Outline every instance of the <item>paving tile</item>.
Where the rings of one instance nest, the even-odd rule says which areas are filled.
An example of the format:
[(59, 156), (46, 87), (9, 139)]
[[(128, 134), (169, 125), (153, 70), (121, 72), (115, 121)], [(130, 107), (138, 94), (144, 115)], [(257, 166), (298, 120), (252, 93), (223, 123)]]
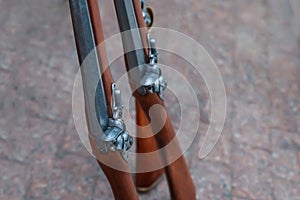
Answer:
[[(299, 60), (293, 56), (285, 55), (280, 55), (277, 53), (272, 53), (270, 56), (270, 73), (269, 73), (271, 85), (270, 86), (270, 91), (269, 95), (272, 100), (270, 108), (271, 113), (270, 122), (271, 126), (279, 128), (287, 131), (294, 132), (299, 132), (299, 126), (300, 128), (299, 119), (300, 115), (299, 110), (300, 105), (298, 100), (299, 88), (299, 81), (298, 79), (300, 71), (299, 70)], [(286, 66), (283, 71), (281, 66)]]
[(300, 169), (298, 157), (298, 153), (300, 150), (299, 136), (297, 134), (286, 132), (276, 130), (272, 130), (271, 132), (272, 150), (273, 170), (272, 168), (273, 177), (277, 178), (278, 179), (284, 179), (295, 182), (300, 182)]
[(292, 19), (291, 28), (292, 28), (294, 33), (297, 39), (298, 38), (299, 40), (300, 34), (299, 21), (296, 19), (299, 19), (300, 15), (299, 17), (299, 10), (300, 4), (299, 6), (299, 1), (295, 0), (290, 0), (292, 1), (288, 1), (290, 2), (290, 6), (292, 10)]
[(246, 104), (248, 103), (243, 103), (239, 101), (234, 102), (236, 115), (233, 118), (235, 123), (233, 123), (232, 128), (233, 136), (233, 140), (238, 143), (244, 143), (251, 146), (260, 148), (269, 149), (270, 147), (269, 139), (269, 135), (268, 118), (268, 111), (264, 104), (252, 103)]
[[(241, 100), (246, 100), (252, 102), (258, 102), (262, 104), (266, 104), (267, 100), (265, 92), (268, 87), (268, 78), (267, 74), (268, 64), (268, 32), (264, 28), (268, 22), (265, 16), (267, 12), (267, 9), (263, 1), (237, 1), (237, 5), (235, 31), (235, 39), (236, 43), (234, 55), (234, 65), (232, 66), (235, 70), (236, 88), (236, 92), (237, 98), (241, 98)], [(251, 13), (257, 13), (254, 15)]]
[(271, 183), (272, 185), (271, 160), (271, 155), (269, 151), (258, 149), (252, 148), (249, 146), (241, 144), (237, 144), (233, 150), (232, 159), (233, 178), (232, 187), (232, 195), (238, 197), (250, 199), (273, 199), (271, 194), (272, 190)]
[(194, 160), (191, 169), (192, 176), (195, 183), (197, 194), (198, 199), (231, 199), (231, 176), (230, 171), (225, 164), (218, 162), (213, 162), (197, 159), (199, 160)]
[(108, 183), (105, 179), (97, 179), (96, 183), (95, 184), (92, 199), (101, 199), (106, 200), (113, 199), (113, 195), (110, 187)]
[(297, 184), (290, 182), (286, 180), (278, 179), (275, 178), (273, 181), (273, 195), (275, 200), (284, 199), (298, 200), (300, 195), (300, 190)]
[(84, 157), (88, 157), (91, 156), (86, 149), (79, 136), (79, 134), (76, 129), (75, 126), (73, 118), (70, 118), (68, 124), (64, 127), (63, 134), (63, 138), (60, 145), (60, 150), (59, 155), (67, 153), (75, 153)]
[[(206, 161), (211, 161), (223, 163), (229, 165), (230, 165), (231, 159), (232, 139), (232, 130), (230, 126), (225, 122), (225, 126), (224, 126), (223, 130), (219, 139), (215, 145), (210, 153), (204, 158), (202, 158)], [(198, 158), (199, 156), (200, 150), (202, 144), (203, 146), (204, 138), (202, 137), (199, 142), (199, 144), (197, 150), (193, 150), (197, 152), (198, 152)], [(210, 146), (212, 145), (216, 142), (214, 138), (206, 137), (211, 140), (207, 142), (212, 144), (208, 146)], [(196, 159), (196, 157), (193, 158)]]
[[(1, 159), (1, 167), (0, 169), (1, 179), (0, 183), (1, 187), (0, 192), (0, 196), (6, 199), (21, 199), (25, 197), (26, 197), (27, 190), (30, 180), (30, 175), (26, 166), (17, 162), (11, 161), (5, 159)], [(10, 169), (15, 169), (13, 170)]]
[(95, 186), (97, 175), (97, 166), (95, 161), (91, 158), (88, 160), (77, 155), (73, 154), (68, 154), (63, 157), (55, 160), (55, 162), (51, 161), (55, 159), (49, 160), (50, 165), (46, 165), (40, 162), (35, 162), (32, 166), (32, 180), (31, 185), (28, 191), (28, 194), (31, 199), (39, 199), (43, 198), (50, 199), (59, 199), (63, 198), (70, 199), (92, 199), (92, 194)]
[(267, 14), (268, 22), (268, 29), (270, 34), (270, 38), (269, 45), (270, 51), (275, 51), (299, 56), (299, 46), (296, 41), (299, 39), (295, 33), (294, 35), (294, 15), (298, 12), (296, 7), (291, 7), (296, 4), (292, 1), (281, 1), (277, 0), (273, 1), (271, 0), (267, 0), (268, 8), (268, 16)]

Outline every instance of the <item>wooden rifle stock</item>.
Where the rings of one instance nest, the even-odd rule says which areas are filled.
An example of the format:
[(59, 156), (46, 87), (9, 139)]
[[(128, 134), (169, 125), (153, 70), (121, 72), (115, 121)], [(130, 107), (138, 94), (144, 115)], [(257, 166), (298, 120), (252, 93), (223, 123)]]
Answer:
[[(113, 193), (115, 199), (120, 200), (126, 200), (130, 199), (134, 200), (138, 199), (138, 197), (132, 177), (128, 169), (127, 162), (126, 164), (119, 152), (111, 152), (107, 155), (102, 155), (98, 154), (97, 146), (94, 139), (90, 138), (91, 145), (94, 152), (97, 158), (106, 159), (111, 159), (120, 166), (122, 166), (123, 171), (116, 170), (102, 163), (98, 160), (99, 164), (107, 178), (111, 186)], [(106, 96), (106, 100), (109, 114), (108, 112), (109, 117), (112, 117), (112, 112), (111, 107), (112, 103), (112, 83), (114, 82), (108, 64), (107, 56), (104, 43), (97, 48), (102, 73), (102, 77), (104, 89)], [(88, 0), (89, 10), (93, 29), (96, 46), (97, 45), (101, 44), (104, 40), (101, 21), (100, 12), (98, 4), (98, 0)]]
[[(136, 101), (136, 120), (138, 127), (137, 126), (136, 152), (139, 153), (147, 153), (156, 151), (158, 149), (156, 141), (153, 135), (153, 133), (151, 127), (147, 127), (147, 130), (145, 127), (150, 124), (149, 120), (147, 116), (138, 101)], [(159, 180), (159, 179), (164, 172), (163, 168), (158, 170), (149, 172), (140, 173), (136, 173), (135, 182), (138, 191), (142, 192), (146, 192), (153, 188)], [(136, 159), (136, 168), (138, 169), (142, 169), (144, 165), (148, 166), (152, 163), (161, 163), (162, 161), (159, 155), (150, 159), (143, 159), (143, 161), (140, 160), (138, 156)], [(140, 129), (139, 126), (143, 127), (143, 130)]]
[[(135, 179), (135, 183), (138, 191), (142, 192), (146, 192), (153, 188), (158, 182), (160, 178), (164, 172), (164, 169), (159, 169), (151, 172), (137, 173)], [(137, 128), (137, 140), (136, 138), (137, 153), (145, 153), (152, 152), (158, 150), (157, 144), (154, 136), (146, 137), (148, 138), (143, 138), (144, 133)], [(146, 35), (148, 31), (144, 20), (142, 16), (142, 13), (140, 1), (133, 1), (134, 8), (136, 14), (137, 22), (142, 33), (141, 32), (144, 48), (145, 54), (145, 58), (148, 59), (148, 44)], [(138, 101), (136, 101), (136, 122), (138, 126), (145, 126), (149, 124), (149, 120)], [(155, 159), (157, 160), (151, 160), (147, 161), (143, 160), (143, 162), (161, 162), (160, 156)], [(141, 165), (141, 162), (137, 156), (136, 163), (138, 169)], [(153, 130), (149, 130), (149, 132), (151, 131)]]
[[(166, 165), (165, 170), (171, 195), (172, 199), (183, 200), (187, 199), (192, 200), (196, 198), (196, 193), (194, 184), (191, 177), (186, 163), (182, 155), (181, 150), (178, 142), (175, 137), (175, 132), (173, 128), (169, 117), (166, 111), (155, 112), (157, 113), (151, 118), (151, 123), (154, 127), (161, 124), (161, 122), (165, 120), (165, 123), (162, 129), (152, 137), (145, 141), (140, 145), (137, 146), (139, 151), (152, 150), (152, 151), (156, 148), (154, 144), (156, 143), (161, 150), (162, 155), (162, 159), (165, 165)], [(147, 94), (146, 96), (142, 96), (135, 92), (134, 93), (137, 103), (137, 112), (139, 112), (141, 117), (147, 117), (150, 122), (149, 110), (152, 106), (158, 104), (165, 108), (163, 101), (159, 98), (157, 94)], [(140, 29), (140, 33), (142, 38), (145, 51), (145, 54), (148, 55), (148, 49), (147, 30), (145, 22), (142, 15), (140, 0), (133, 0), (134, 7), (138, 24)], [(156, 171), (151, 173), (138, 174), (137, 177), (141, 176), (137, 180), (136, 184), (146, 184), (148, 179), (152, 179), (161, 173), (161, 171)], [(172, 156), (180, 154), (181, 156), (176, 160), (172, 163)], [(172, 141), (173, 141), (172, 145), (167, 149), (161, 149), (170, 143)], [(138, 140), (139, 143), (143, 140)], [(139, 110), (142, 108), (143, 112)], [(154, 137), (155, 143), (153, 140)]]
[[(190, 200), (195, 199), (196, 195), (195, 188), (187, 166), (183, 156), (181, 154), (181, 150), (178, 142), (175, 137), (175, 132), (173, 128), (169, 117), (166, 110), (158, 110), (152, 113), (151, 124), (154, 127), (160, 127), (163, 120), (165, 123), (160, 131), (154, 135), (154, 137), (157, 143), (161, 153), (162, 159), (165, 165), (165, 170), (169, 186), (172, 199), (183, 200), (188, 199)], [(148, 120), (150, 121), (150, 117), (149, 112), (150, 108), (154, 105), (159, 105), (164, 109), (164, 104), (157, 94), (148, 94), (145, 96), (141, 96), (135, 92), (134, 95), (141, 106), (144, 112), (147, 113)], [(173, 157), (180, 154), (181, 155), (177, 160)], [(162, 148), (168, 145), (168, 148)]]

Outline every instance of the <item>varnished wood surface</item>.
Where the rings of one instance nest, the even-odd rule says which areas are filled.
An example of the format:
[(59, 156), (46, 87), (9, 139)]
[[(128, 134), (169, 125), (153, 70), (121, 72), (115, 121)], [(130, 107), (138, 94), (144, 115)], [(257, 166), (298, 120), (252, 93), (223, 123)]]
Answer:
[[(126, 200), (130, 199), (134, 200), (139, 198), (138, 197), (132, 177), (130, 173), (128, 173), (128, 166), (125, 162), (121, 156), (119, 152), (109, 152), (108, 155), (102, 155), (98, 154), (98, 149), (96, 148), (96, 144), (94, 140), (90, 138), (90, 142), (91, 142), (94, 153), (98, 159), (98, 162), (109, 182), (113, 192), (115, 199), (120, 200)], [(92, 23), (95, 41), (97, 45), (101, 44), (97, 49), (101, 68), (103, 84), (106, 96), (107, 105), (109, 112), (109, 117), (112, 117), (111, 103), (112, 97), (112, 91), (111, 87), (113, 82), (113, 78), (108, 65), (108, 61), (105, 46), (103, 43), (104, 39), (102, 28), (100, 12), (98, 4), (98, 0), (88, 0), (89, 9)], [(101, 159), (107, 159), (112, 160), (120, 167), (124, 170), (117, 170), (105, 165), (106, 164), (101, 163)]]
[[(159, 126), (166, 117), (166, 121), (163, 127), (154, 137), (159, 148), (162, 148), (167, 145), (173, 140), (173, 145), (167, 150), (161, 150), (161, 154), (163, 161), (167, 165), (165, 168), (166, 173), (170, 191), (172, 199), (182, 200), (187, 199), (191, 200), (196, 198), (196, 194), (195, 187), (185, 160), (183, 156), (180, 156), (176, 161), (171, 163), (172, 156), (177, 154), (181, 154), (181, 150), (178, 142), (175, 137), (175, 132), (172, 126), (169, 116), (166, 111), (155, 112), (155, 116), (151, 119), (151, 123), (152, 127)], [(152, 106), (158, 104), (165, 108), (163, 101), (159, 98), (157, 94), (149, 94), (145, 96), (141, 96), (135, 91), (134, 95), (137, 101), (137, 105), (140, 105), (142, 109), (150, 121), (149, 111)], [(139, 27), (141, 28), (140, 31), (144, 46), (146, 55), (148, 55), (147, 46), (147, 30), (146, 25), (142, 16), (141, 6), (139, 0), (133, 0), (134, 6)], [(153, 142), (149, 140), (147, 145), (151, 146)], [(149, 178), (153, 178), (153, 174), (148, 174)], [(137, 106), (137, 109), (140, 109), (139, 106)], [(144, 179), (147, 174), (144, 174)]]

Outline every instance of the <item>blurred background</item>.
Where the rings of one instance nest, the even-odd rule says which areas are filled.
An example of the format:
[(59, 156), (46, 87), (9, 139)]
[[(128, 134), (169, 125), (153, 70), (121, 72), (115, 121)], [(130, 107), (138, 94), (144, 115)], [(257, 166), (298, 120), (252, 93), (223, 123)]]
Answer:
[[(207, 96), (206, 92), (199, 92), (201, 118), (199, 136), (186, 154), (186, 158), (197, 189), (198, 199), (232, 199), (236, 200), (249, 199), (300, 199), (300, 19), (300, 2), (296, 0), (188, 0), (184, 1), (174, 0), (159, 1), (145, 0), (154, 10), (155, 26), (173, 29), (188, 35), (201, 44), (208, 52), (216, 63), (222, 75), (226, 89), (227, 99), (227, 116), (222, 136), (213, 151), (204, 159), (199, 159), (197, 155), (202, 132), (207, 129), (208, 121)], [(0, 0), (0, 125), (0, 199), (8, 200), (17, 199), (113, 199), (111, 189), (98, 165), (82, 145), (76, 132), (72, 116), (72, 93), (73, 83), (78, 67), (68, 2), (64, 0)], [(105, 34), (108, 37), (118, 32), (112, 1), (100, 0)], [(165, 178), (153, 191), (147, 194), (140, 194), (140, 199), (170, 199)], [(171, 116), (176, 121), (175, 111), (170, 108)], [(199, 84), (199, 88), (205, 89), (205, 85)]]

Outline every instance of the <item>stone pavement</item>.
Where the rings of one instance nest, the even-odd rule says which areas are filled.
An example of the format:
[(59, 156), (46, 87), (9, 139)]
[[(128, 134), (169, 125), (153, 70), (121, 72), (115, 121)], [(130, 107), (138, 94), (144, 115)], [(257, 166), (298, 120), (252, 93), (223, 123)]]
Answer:
[[(227, 97), (227, 116), (222, 136), (217, 145), (209, 156), (202, 160), (197, 157), (199, 137), (186, 155), (189, 166), (196, 185), (199, 199), (258, 199), (265, 200), (272, 199), (293, 200), (300, 199), (300, 78), (300, 4), (298, 0), (210, 0), (162, 1), (148, 0), (155, 12), (155, 26), (168, 28), (183, 32), (202, 44), (216, 62), (224, 80)], [(0, 115), (0, 199), (52, 199), (112, 199), (111, 190), (103, 174), (81, 143), (76, 133), (72, 115), (71, 99), (73, 82), (78, 64), (67, 1), (62, 0), (0, 0)], [(106, 25), (105, 30), (106, 35), (117, 33), (117, 26), (109, 22), (114, 15), (110, 2), (103, 0), (102, 13)], [(140, 195), (141, 199), (170, 199), (165, 179), (153, 192)], [(202, 119), (200, 133), (208, 127)], [(208, 97), (203, 94), (202, 100)]]

